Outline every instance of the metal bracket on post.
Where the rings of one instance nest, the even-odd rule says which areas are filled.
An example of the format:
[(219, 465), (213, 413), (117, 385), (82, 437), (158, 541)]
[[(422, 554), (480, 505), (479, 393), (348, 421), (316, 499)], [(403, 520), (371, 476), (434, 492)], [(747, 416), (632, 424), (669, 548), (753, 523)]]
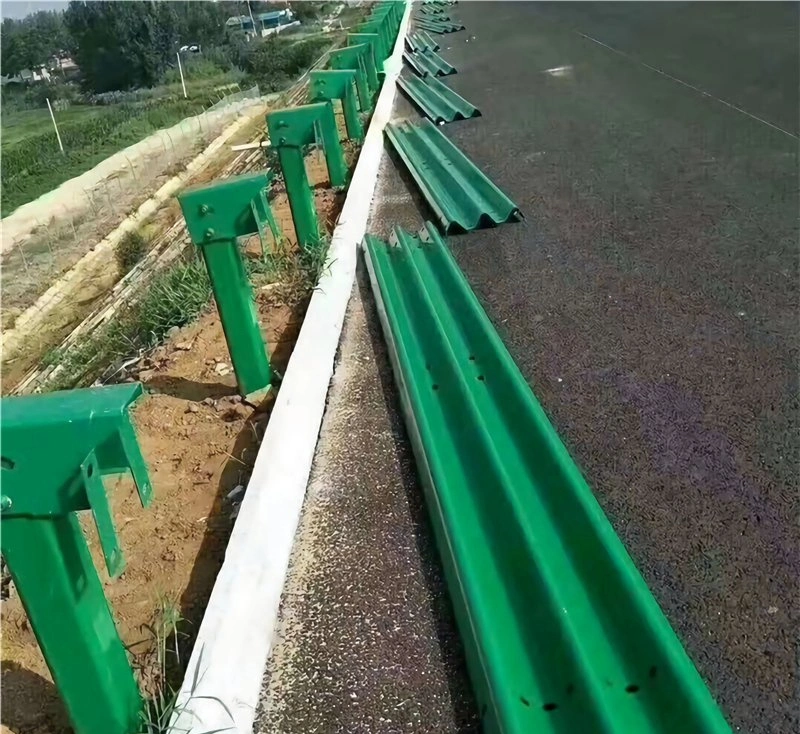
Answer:
[(384, 62), (390, 53), (391, 41), (391, 31), (385, 19), (386, 18), (373, 18), (359, 25), (355, 29), (357, 35), (366, 34), (373, 34), (377, 36), (375, 48), (376, 64), (379, 74), (381, 73)]
[(252, 200), (251, 205), (258, 230), (259, 237), (262, 245), (262, 252), (264, 252), (267, 245), (266, 231), (268, 227), (276, 244), (281, 240), (281, 231), (273, 215), (267, 196), (267, 189), (262, 189), (256, 197)]
[(311, 189), (306, 172), (303, 154), (303, 147), (321, 140), (328, 170), (330, 185), (334, 187), (346, 185), (348, 172), (342, 148), (339, 139), (333, 107), (330, 101), (277, 110), (267, 115), (267, 126), (272, 147), (277, 150), (283, 174), (298, 242), (303, 246), (316, 245), (320, 239), (320, 229)]
[(0, 434), (2, 458), (2, 497), (0, 504), (0, 546), (44, 656), (77, 734), (133, 734), (141, 728), (142, 698), (75, 513), (91, 509), (109, 575), (116, 577), (123, 571), (124, 563), (102, 477), (130, 470), (144, 507), (152, 501), (152, 489), (143, 457), (127, 410), (143, 390), (139, 383), (0, 399)]
[(383, 60), (378, 58), (380, 54), (378, 49), (380, 41), (380, 36), (376, 33), (347, 33), (347, 45), (367, 45), (370, 49), (368, 56), (371, 60), (371, 68), (368, 63), (368, 75), (370, 75), (370, 68), (375, 75), (369, 79), (374, 94), (379, 89), (383, 72)]
[[(369, 46), (365, 44), (359, 44), (331, 51), (329, 55), (329, 62), (332, 70), (352, 70), (356, 72), (356, 83), (360, 104), (361, 111), (367, 113), (371, 112), (373, 95), (377, 86), (377, 72), (374, 65), (374, 58)], [(373, 78), (376, 86), (373, 86)]]
[(352, 70), (319, 70), (310, 72), (309, 81), (311, 102), (341, 100), (348, 137), (361, 142), (364, 137), (363, 127), (359, 115), (355, 86), (356, 82), (356, 72)]
[(259, 325), (251, 287), (237, 242), (238, 238), (263, 233), (268, 224), (275, 235), (277, 231), (266, 197), (272, 174), (264, 171), (232, 177), (215, 183), (186, 188), (178, 197), (191, 239), (201, 251), (207, 269), (240, 393), (251, 402), (261, 397), (270, 389), (272, 377), (266, 346)]

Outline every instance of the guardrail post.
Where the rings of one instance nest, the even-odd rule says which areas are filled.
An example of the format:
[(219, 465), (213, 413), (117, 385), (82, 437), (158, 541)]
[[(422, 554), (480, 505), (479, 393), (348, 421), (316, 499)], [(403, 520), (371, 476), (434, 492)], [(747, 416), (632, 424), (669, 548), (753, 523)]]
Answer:
[(271, 178), (271, 172), (259, 172), (232, 177), (215, 183), (188, 188), (178, 196), (191, 239), (201, 251), (208, 273), (240, 393), (249, 400), (256, 400), (270, 389), (272, 376), (265, 342), (259, 326), (251, 287), (237, 242), (238, 238), (258, 233), (263, 238), (266, 223), (277, 234), (266, 197)]
[[(372, 87), (373, 94), (379, 89), (381, 81), (380, 78), (383, 72), (383, 59), (379, 58), (380, 54), (379, 50), (380, 36), (376, 33), (348, 33), (347, 38), (348, 45), (367, 45), (370, 51), (367, 57), (371, 58), (372, 64), (368, 66), (367, 71), (369, 80)], [(371, 72), (375, 76), (370, 76)]]
[(320, 236), (319, 224), (312, 193), (307, 177), (303, 155), (303, 147), (321, 141), (324, 152), (331, 186), (344, 186), (347, 181), (347, 168), (339, 138), (333, 108), (330, 101), (277, 110), (267, 115), (267, 126), (272, 147), (277, 150), (283, 173), (298, 242), (303, 246), (313, 245), (319, 242)]
[(109, 575), (116, 578), (125, 568), (102, 477), (130, 470), (144, 507), (152, 501), (152, 487), (127, 409), (143, 390), (139, 383), (11, 398), (0, 399), (2, 454), (2, 497), (0, 501), (0, 546), (31, 625), (77, 734), (133, 734), (141, 729), (141, 695), (76, 516), (78, 511), (91, 509)]
[(341, 100), (348, 137), (361, 142), (364, 137), (363, 127), (360, 118), (356, 99), (355, 82), (356, 72), (352, 70), (325, 70), (321, 71), (312, 71), (309, 78), (311, 102)]
[(374, 17), (356, 27), (357, 34), (373, 34), (377, 35), (375, 50), (376, 54), (376, 62), (379, 72), (382, 68), (383, 63), (388, 56), (391, 43), (391, 31), (383, 17)]
[(358, 44), (331, 51), (329, 55), (329, 62), (332, 70), (352, 70), (356, 72), (356, 85), (362, 112), (369, 112), (372, 108), (372, 101), (374, 90), (371, 79), (374, 78), (377, 84), (377, 73), (375, 69), (373, 56), (368, 45), (364, 44)]

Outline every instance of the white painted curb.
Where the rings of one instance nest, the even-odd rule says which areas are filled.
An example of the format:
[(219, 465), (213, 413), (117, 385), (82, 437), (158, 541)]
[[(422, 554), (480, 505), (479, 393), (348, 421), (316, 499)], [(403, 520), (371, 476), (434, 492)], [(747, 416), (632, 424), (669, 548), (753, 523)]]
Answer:
[[(383, 149), (383, 130), (391, 114), (411, 7), (407, 2), (393, 53), (384, 66), (386, 75), (330, 247), (327, 267), (313, 295), (266, 430), (255, 466), (198, 634), (171, 725), (172, 734), (200, 734), (218, 729), (233, 734), (251, 734), (265, 669), (277, 623), (281, 594), (309, 477), (346, 310), (354, 282), (358, 248), (364, 236)], [(221, 703), (232, 713), (233, 723)]]

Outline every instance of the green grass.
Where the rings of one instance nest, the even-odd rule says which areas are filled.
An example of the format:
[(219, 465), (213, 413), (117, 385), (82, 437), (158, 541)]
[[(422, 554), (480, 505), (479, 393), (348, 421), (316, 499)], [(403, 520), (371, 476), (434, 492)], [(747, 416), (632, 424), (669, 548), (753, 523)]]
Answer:
[(183, 99), (180, 83), (164, 85), (143, 101), (108, 105), (73, 105), (66, 110), (54, 112), (66, 152), (61, 154), (47, 109), (3, 111), (1, 135), (3, 164), (0, 179), (2, 186), (1, 215), (6, 216), (19, 206), (35, 199), (66, 181), (86, 171), (115, 152), (135, 143), (159, 129), (173, 125), (185, 118), (199, 113), (235, 89), (219, 90), (232, 82), (229, 73), (206, 77), (187, 85), (189, 99)]
[[(68, 389), (89, 385), (113, 365), (149, 350), (161, 343), (171, 328), (183, 326), (195, 320), (210, 303), (213, 294), (203, 261), (194, 253), (157, 275), (147, 287), (141, 299), (121, 311), (115, 318), (84, 341), (64, 349), (53, 350), (44, 357), (43, 364), (61, 367), (40, 388), (44, 392)], [(273, 252), (260, 259), (246, 259), (248, 277), (256, 287), (269, 283), (281, 283), (281, 299), (287, 303), (295, 303), (312, 292), (323, 272), (328, 246), (327, 238), (315, 247), (292, 249), (280, 242)]]

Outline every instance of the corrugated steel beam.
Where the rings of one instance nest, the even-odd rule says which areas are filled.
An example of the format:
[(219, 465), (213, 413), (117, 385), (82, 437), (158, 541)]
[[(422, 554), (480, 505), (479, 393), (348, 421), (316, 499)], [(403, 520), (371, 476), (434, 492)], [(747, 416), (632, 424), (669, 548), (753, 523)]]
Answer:
[(480, 116), (480, 112), (477, 108), (433, 76), (418, 77), (413, 75), (405, 77), (401, 75), (398, 79), (398, 84), (409, 97), (416, 103), (429, 119), (435, 123), (443, 123)]
[(450, 64), (438, 54), (433, 51), (423, 51), (419, 52), (404, 52), (403, 57), (406, 62), (418, 73), (422, 76), (430, 75), (433, 76), (443, 76), (456, 73), (456, 68)]
[(449, 33), (465, 29), (464, 25), (456, 21), (437, 19), (435, 20), (423, 17), (424, 18), (418, 18), (415, 22), (416, 27), (440, 34), (445, 33)]
[(470, 231), (478, 228), (512, 221), (521, 216), (520, 208), (491, 181), (430, 121), (424, 120), (415, 126), (409, 123), (388, 124), (385, 129), (386, 135), (404, 162), (438, 219), (444, 231)]
[(565, 447), (505, 347), (434, 226), (430, 223), (419, 238), (397, 229), (390, 245), (367, 235), (365, 255), (408, 430), (419, 471), (484, 730), (491, 734), (730, 734), (730, 728)]
[(412, 52), (427, 51), (427, 50), (438, 51), (440, 46), (427, 32), (423, 31), (409, 33), (406, 38), (406, 44)]

